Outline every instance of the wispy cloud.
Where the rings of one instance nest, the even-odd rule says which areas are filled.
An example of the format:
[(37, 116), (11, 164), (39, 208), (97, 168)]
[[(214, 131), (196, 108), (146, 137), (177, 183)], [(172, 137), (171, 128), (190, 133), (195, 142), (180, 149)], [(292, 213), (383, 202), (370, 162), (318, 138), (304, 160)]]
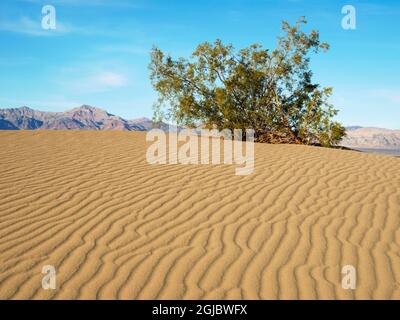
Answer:
[(86, 85), (87, 86), (95, 88), (108, 88), (123, 87), (127, 85), (128, 81), (126, 76), (120, 73), (104, 71), (89, 77), (86, 79), (84, 81)]
[(42, 28), (41, 21), (40, 19), (34, 19), (24, 16), (12, 21), (0, 21), (0, 31), (5, 31), (18, 33), (25, 34), (33, 36), (51, 36), (60, 35), (68, 33), (72, 31), (71, 27), (59, 22), (57, 24), (56, 29), (52, 30), (46, 30)]
[(18, 33), (27, 35), (32, 36), (45, 37), (58, 36), (70, 34), (85, 36), (107, 36), (111, 37), (120, 35), (119, 31), (112, 30), (105, 28), (99, 28), (95, 26), (81, 26), (75, 25), (68, 23), (63, 22), (58, 19), (57, 18), (56, 29), (51, 29), (47, 30), (42, 28), (42, 22), (41, 18), (34, 19), (30, 17), (26, 16), (21, 17), (14, 20), (5, 21), (7, 20), (0, 21), (0, 31)]
[(72, 71), (64, 73), (64, 78), (56, 82), (66, 90), (73, 93), (97, 93), (125, 87), (129, 84), (129, 80), (127, 75), (120, 71), (103, 69), (97, 70), (89, 70), (82, 74), (82, 73)]
[[(114, 1), (108, 0), (51, 0), (51, 4), (55, 6), (59, 5), (62, 6), (85, 6), (108, 7), (113, 7), (130, 8), (134, 9), (140, 7), (139, 1), (127, 0), (118, 0)], [(21, 2), (37, 4), (45, 5), (49, 4), (49, 0), (18, 0)]]

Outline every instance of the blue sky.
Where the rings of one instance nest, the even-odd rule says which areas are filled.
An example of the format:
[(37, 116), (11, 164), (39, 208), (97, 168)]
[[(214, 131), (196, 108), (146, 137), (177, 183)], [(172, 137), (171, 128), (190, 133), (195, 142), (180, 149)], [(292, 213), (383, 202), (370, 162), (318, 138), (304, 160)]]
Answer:
[[(148, 75), (149, 52), (154, 44), (175, 57), (189, 55), (198, 43), (219, 38), (239, 48), (255, 42), (274, 49), (282, 20), (293, 22), (300, 16), (306, 16), (308, 22), (307, 29), (319, 29), (322, 39), (331, 44), (331, 50), (312, 59), (315, 80), (325, 86), (331, 86), (335, 89), (331, 101), (340, 111), (338, 119), (346, 125), (374, 126), (400, 129), (400, 0), (370, 0), (366, 1), (346, 0), (202, 0), (196, 1), (162, 0), (0, 0), (0, 108), (26, 106), (49, 111), (62, 111), (85, 104), (101, 107), (126, 118), (151, 117), (153, 104), (157, 96), (151, 86)], [(346, 3), (356, 7), (357, 30), (344, 30), (341, 26), (342, 15), (341, 10)], [(54, 5), (57, 16), (57, 30), (43, 30), (41, 26), (43, 5)]]

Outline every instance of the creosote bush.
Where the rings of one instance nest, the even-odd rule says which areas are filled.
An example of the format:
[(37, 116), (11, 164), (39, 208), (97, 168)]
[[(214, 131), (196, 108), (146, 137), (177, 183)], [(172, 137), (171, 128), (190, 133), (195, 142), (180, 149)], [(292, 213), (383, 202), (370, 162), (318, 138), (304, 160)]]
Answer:
[(165, 118), (176, 120), (179, 125), (195, 127), (201, 124), (204, 128), (229, 129), (244, 129), (251, 128), (255, 130), (255, 140), (260, 142), (305, 144), (310, 145), (334, 146), (345, 136), (344, 126), (332, 120), (338, 111), (327, 101), (332, 92), (332, 88), (323, 88), (312, 82), (312, 73), (310, 67), (310, 54), (329, 49), (328, 44), (321, 42), (317, 30), (306, 34), (300, 29), (306, 22), (302, 16), (293, 27), (287, 21), (282, 24), (283, 36), (278, 38), (277, 48), (271, 51), (258, 44), (236, 51), (231, 44), (225, 45), (220, 39), (211, 44), (207, 42), (200, 44), (189, 59), (181, 58), (176, 60), (154, 47), (151, 54), (150, 73), (152, 84), (160, 96), (155, 108), (154, 118), (157, 122)]

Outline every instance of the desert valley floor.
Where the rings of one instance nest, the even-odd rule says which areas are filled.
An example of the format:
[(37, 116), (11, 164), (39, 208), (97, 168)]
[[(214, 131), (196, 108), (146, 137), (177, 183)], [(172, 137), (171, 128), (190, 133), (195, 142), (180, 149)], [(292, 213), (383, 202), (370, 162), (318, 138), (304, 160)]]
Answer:
[[(98, 132), (2, 131), (0, 137), (0, 299), (400, 299), (400, 158), (347, 151), (301, 146), (255, 144), (255, 172), (248, 176), (236, 176), (232, 165), (148, 165), (145, 158), (146, 150), (145, 132)], [(341, 269), (346, 265), (353, 265), (357, 272), (357, 290), (343, 290)], [(42, 290), (43, 265), (53, 265), (56, 269), (56, 290)]]

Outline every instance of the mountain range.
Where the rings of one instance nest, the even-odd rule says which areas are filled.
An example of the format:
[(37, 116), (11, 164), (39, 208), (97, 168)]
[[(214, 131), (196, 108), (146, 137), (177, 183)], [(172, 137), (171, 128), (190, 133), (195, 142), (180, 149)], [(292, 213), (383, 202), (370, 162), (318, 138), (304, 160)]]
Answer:
[(152, 128), (152, 120), (145, 118), (130, 120), (126, 120), (118, 116), (109, 113), (102, 109), (86, 105), (63, 112), (48, 112), (38, 111), (27, 107), (4, 109), (0, 109), (0, 130), (88, 130), (117, 131), (145, 131)]
[[(127, 120), (115, 115), (109, 113), (105, 110), (87, 105), (83, 105), (80, 107), (63, 112), (45, 112), (32, 109), (28, 107), (0, 109), (0, 130), (91, 130), (114, 131), (146, 131), (153, 128), (153, 122), (147, 118), (143, 118)], [(357, 149), (369, 149), (400, 150), (400, 130), (393, 130), (378, 128), (369, 128), (357, 126), (347, 127), (347, 135), (340, 145)], [(162, 124), (161, 129), (168, 129), (168, 124)]]
[(346, 127), (347, 136), (341, 142), (342, 145), (350, 148), (359, 149), (370, 149), (393, 150), (400, 150), (400, 130), (393, 130), (381, 128), (367, 127)]

